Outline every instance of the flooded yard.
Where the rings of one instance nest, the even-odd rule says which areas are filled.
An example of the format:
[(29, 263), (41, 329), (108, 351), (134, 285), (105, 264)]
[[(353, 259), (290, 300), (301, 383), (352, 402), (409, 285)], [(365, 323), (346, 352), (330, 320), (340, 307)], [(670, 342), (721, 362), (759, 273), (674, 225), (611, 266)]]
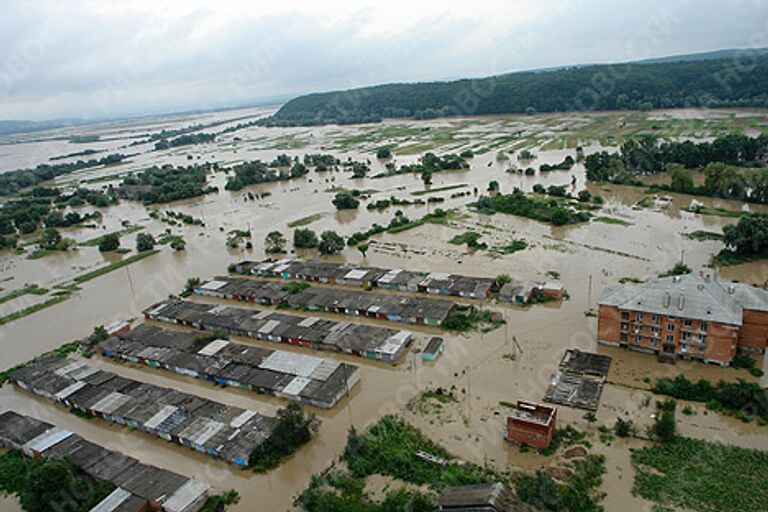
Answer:
[[(385, 122), (380, 125), (300, 128), (246, 128), (219, 136), (216, 142), (153, 152), (150, 144), (129, 146), (140, 134), (205, 122), (222, 122), (214, 131), (255, 119), (265, 112), (252, 110), (100, 125), (79, 129), (76, 133), (100, 135), (97, 144), (73, 144), (61, 139), (72, 131), (29, 135), (0, 144), (0, 171), (46, 163), (48, 158), (86, 148), (131, 155), (119, 165), (62, 176), (56, 182), (99, 188), (111, 179), (152, 165), (218, 162), (222, 167), (257, 158), (268, 161), (280, 154), (332, 153), (342, 160), (371, 160), (370, 177), (387, 169), (375, 156), (376, 148), (391, 144), (397, 164), (414, 163), (426, 150), (440, 154), (474, 148), (469, 169), (435, 173), (431, 188), (467, 184), (461, 188), (431, 194), (445, 198), (441, 203), (335, 211), (332, 188), (371, 190), (371, 201), (393, 197), (413, 200), (425, 186), (417, 174), (355, 179), (347, 172), (311, 173), (298, 179), (251, 186), (237, 192), (224, 191), (225, 173), (215, 171), (208, 179), (220, 192), (151, 208), (181, 212), (204, 220), (205, 226), (168, 226), (141, 204), (125, 200), (105, 209), (97, 228), (69, 228), (61, 232), (79, 243), (132, 224), (157, 237), (169, 227), (187, 241), (186, 250), (177, 253), (163, 246), (158, 254), (81, 283), (65, 301), (0, 326), (0, 351), (3, 369), (13, 366), (70, 341), (89, 335), (96, 326), (136, 317), (147, 307), (182, 291), (188, 278), (223, 275), (232, 262), (265, 259), (263, 240), (269, 231), (280, 230), (291, 241), (290, 223), (318, 213), (306, 226), (314, 231), (335, 230), (345, 238), (376, 223), (387, 225), (398, 209), (415, 220), (439, 207), (461, 213), (444, 225), (427, 224), (396, 234), (375, 234), (365, 257), (353, 246), (328, 259), (381, 267), (493, 277), (504, 274), (523, 281), (560, 281), (569, 293), (566, 301), (520, 308), (490, 301), (481, 306), (501, 314), (507, 323), (494, 331), (457, 334), (416, 326), (416, 343), (396, 366), (333, 353), (318, 354), (360, 365), (360, 384), (332, 410), (312, 409), (322, 421), (318, 436), (288, 460), (267, 474), (256, 474), (98, 419), (87, 420), (6, 384), (0, 391), (0, 410), (11, 409), (73, 430), (85, 438), (154, 464), (212, 484), (219, 490), (236, 489), (243, 498), (231, 511), (288, 510), (314, 474), (324, 470), (342, 454), (350, 426), (363, 430), (387, 413), (398, 413), (460, 458), (504, 470), (536, 470), (553, 460), (504, 442), (505, 402), (540, 401), (566, 348), (580, 348), (614, 358), (595, 424), (588, 424), (581, 410), (559, 406), (559, 422), (589, 432), (594, 453), (605, 454), (607, 471), (603, 485), (605, 510), (650, 510), (651, 503), (631, 495), (633, 475), (628, 448), (642, 445), (642, 440), (601, 442), (596, 425), (613, 426), (617, 417), (629, 418), (642, 429), (651, 424), (656, 397), (647, 392), (650, 381), (682, 373), (691, 378), (759, 381), (746, 371), (691, 362), (663, 365), (652, 356), (596, 345), (597, 320), (589, 314), (602, 290), (624, 278), (649, 279), (684, 260), (694, 271), (761, 286), (768, 282), (768, 266), (760, 261), (719, 270), (708, 267), (711, 256), (722, 248), (721, 241), (694, 241), (683, 235), (699, 230), (718, 232), (734, 218), (685, 212), (694, 196), (665, 194), (655, 197), (642, 187), (588, 184), (581, 162), (568, 171), (515, 172), (529, 166), (516, 158), (523, 147), (538, 154), (530, 165), (555, 164), (582, 146), (587, 153), (616, 145), (619, 135), (658, 127), (659, 133), (677, 137), (706, 137), (724, 125), (766, 129), (768, 116), (765, 111), (566, 114)], [(507, 214), (483, 215), (466, 207), (494, 180), (505, 194), (517, 187), (530, 192), (535, 184), (565, 186), (574, 193), (586, 189), (606, 200), (596, 215), (621, 221), (591, 222), (558, 227)], [(103, 254), (94, 246), (80, 246), (76, 250), (29, 260), (27, 254), (0, 253), (0, 284), (2, 295), (30, 283), (52, 290), (127, 255)], [(94, 356), (89, 364), (129, 377), (271, 414), (286, 402), (130, 364), (118, 365)], [(756, 448), (768, 448), (768, 428), (725, 417), (692, 402), (692, 415), (678, 415), (679, 429), (685, 436)], [(427, 390), (452, 389), (458, 398), (438, 414), (414, 412), (407, 405)], [(447, 243), (465, 231), (477, 231), (490, 248), (525, 239), (529, 247), (509, 255)], [(424, 363), (418, 352), (437, 333), (445, 338), (445, 351), (435, 363)], [(45, 301), (45, 297), (28, 295), (0, 304), (1, 316)], [(230, 230), (250, 230), (254, 248), (227, 248), (226, 243)], [(741, 210), (740, 202), (695, 197), (707, 207)], [(238, 337), (237, 342), (300, 352), (308, 350)], [(13, 499), (0, 499), (0, 512), (19, 510)], [(134, 249), (135, 233), (124, 236), (122, 246)], [(247, 192), (270, 192), (261, 199), (247, 200)], [(317, 253), (300, 251), (292, 256), (314, 257)], [(765, 206), (749, 205), (751, 210), (768, 211)], [(347, 322), (349, 317), (321, 315)], [(392, 327), (387, 322), (359, 320)], [(762, 356), (757, 365), (768, 371)], [(470, 194), (451, 198), (459, 190)]]

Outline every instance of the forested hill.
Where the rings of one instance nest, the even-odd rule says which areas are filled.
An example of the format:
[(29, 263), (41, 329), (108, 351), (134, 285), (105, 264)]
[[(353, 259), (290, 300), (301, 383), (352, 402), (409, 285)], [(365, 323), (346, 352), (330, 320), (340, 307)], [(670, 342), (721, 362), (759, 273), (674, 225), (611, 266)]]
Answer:
[(383, 118), (412, 117), (423, 119), (454, 115), (473, 115), (587, 110), (642, 109), (702, 106), (713, 107), (741, 106), (768, 107), (768, 55), (754, 51), (739, 58), (587, 66), (545, 71), (520, 72), (486, 78), (439, 82), (392, 84), (306, 95), (290, 100), (273, 116), (265, 120), (265, 124), (277, 126), (296, 125), (343, 124), (379, 121)]

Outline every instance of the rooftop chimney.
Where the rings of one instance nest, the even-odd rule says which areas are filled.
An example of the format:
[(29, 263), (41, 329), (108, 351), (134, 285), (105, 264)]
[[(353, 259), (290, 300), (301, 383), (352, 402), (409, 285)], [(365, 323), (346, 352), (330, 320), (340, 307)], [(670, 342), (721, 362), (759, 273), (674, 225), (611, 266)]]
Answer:
[(664, 296), (663, 303), (664, 309), (669, 308), (671, 301), (671, 295), (669, 291), (670, 290), (667, 290)]
[(729, 284), (728, 287), (728, 293), (730, 294), (734, 294), (735, 292), (735, 286), (733, 284)]
[(682, 311), (684, 309), (685, 299), (684, 293), (685, 292), (681, 291), (678, 300), (678, 309)]

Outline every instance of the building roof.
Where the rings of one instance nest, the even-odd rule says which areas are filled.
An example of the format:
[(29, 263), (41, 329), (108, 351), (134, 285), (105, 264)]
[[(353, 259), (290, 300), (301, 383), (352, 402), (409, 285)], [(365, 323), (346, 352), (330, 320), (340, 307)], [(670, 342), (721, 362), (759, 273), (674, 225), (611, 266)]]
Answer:
[(449, 487), (442, 492), (438, 499), (439, 510), (464, 511), (522, 512), (529, 510), (502, 482), (496, 483)]
[(687, 318), (733, 325), (741, 325), (744, 309), (768, 311), (768, 292), (759, 288), (738, 283), (722, 283), (717, 280), (695, 274), (653, 279), (642, 285), (622, 285), (605, 288), (598, 301), (600, 305), (613, 306), (626, 310), (655, 314)]

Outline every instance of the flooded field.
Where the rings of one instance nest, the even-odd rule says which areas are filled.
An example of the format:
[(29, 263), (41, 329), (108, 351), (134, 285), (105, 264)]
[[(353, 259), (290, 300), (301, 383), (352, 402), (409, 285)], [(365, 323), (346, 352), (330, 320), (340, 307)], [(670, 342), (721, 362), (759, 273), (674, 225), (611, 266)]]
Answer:
[[(291, 510), (293, 499), (306, 487), (311, 475), (328, 467), (342, 453), (350, 425), (362, 430), (390, 411), (400, 414), (460, 458), (498, 468), (532, 470), (553, 463), (550, 457), (523, 452), (504, 441), (505, 403), (523, 399), (540, 401), (565, 349), (574, 347), (612, 356), (613, 364), (594, 426), (583, 419), (584, 411), (559, 406), (559, 421), (589, 432), (594, 452), (606, 455), (605, 510), (650, 510), (650, 503), (630, 495), (633, 477), (628, 448), (643, 441), (601, 441), (596, 425), (613, 425), (617, 417), (630, 418), (642, 429), (651, 424), (654, 398), (645, 389), (656, 378), (684, 373), (691, 378), (759, 380), (746, 371), (695, 363), (661, 364), (652, 356), (596, 345), (596, 319), (588, 315), (602, 290), (624, 278), (649, 279), (683, 259), (695, 271), (762, 286), (768, 281), (768, 265), (760, 261), (718, 270), (707, 267), (712, 255), (722, 248), (722, 242), (691, 240), (683, 235), (699, 230), (719, 231), (734, 218), (685, 212), (693, 197), (675, 194), (656, 197), (641, 187), (587, 185), (583, 166), (528, 175), (515, 170), (544, 163), (556, 164), (582, 146), (587, 153), (618, 144), (622, 137), (651, 131), (661, 136), (705, 139), (723, 129), (766, 130), (768, 111), (679, 111), (644, 113), (557, 114), (420, 121), (388, 121), (379, 125), (299, 128), (245, 128), (217, 136), (216, 142), (154, 151), (151, 144), (128, 145), (144, 134), (198, 124), (216, 124), (202, 131), (217, 131), (264, 116), (264, 110), (245, 110), (138, 120), (0, 139), (0, 172), (43, 164), (51, 157), (88, 148), (131, 155), (121, 164), (61, 176), (55, 183), (98, 188), (150, 165), (217, 162), (221, 167), (258, 158), (268, 162), (279, 154), (332, 153), (340, 159), (371, 160), (370, 176), (385, 172), (385, 162), (375, 159), (376, 148), (390, 146), (397, 164), (413, 163), (427, 150), (439, 154), (473, 148), (470, 169), (435, 173), (431, 189), (464, 184), (461, 188), (431, 194), (445, 198), (442, 203), (391, 207), (380, 212), (365, 209), (335, 211), (332, 188), (370, 190), (371, 201), (393, 197), (412, 200), (425, 186), (417, 174), (355, 179), (347, 172), (310, 173), (302, 178), (251, 186), (237, 192), (224, 191), (225, 173), (213, 172), (208, 181), (220, 189), (219, 193), (153, 207), (160, 211), (171, 210), (203, 219), (205, 226), (172, 226), (187, 241), (186, 251), (175, 252), (162, 245), (158, 254), (81, 283), (64, 301), (0, 326), (0, 351), (3, 369), (18, 364), (69, 341), (89, 335), (95, 326), (135, 317), (146, 307), (181, 291), (189, 277), (205, 278), (225, 273), (228, 265), (243, 259), (264, 259), (264, 237), (276, 228), (292, 239), (291, 223), (314, 215), (306, 226), (316, 231), (333, 230), (346, 237), (377, 223), (387, 225), (397, 209), (414, 220), (439, 207), (460, 212), (445, 225), (428, 224), (400, 233), (374, 235), (365, 258), (354, 246), (329, 259), (385, 267), (494, 277), (503, 273), (520, 280), (545, 281), (557, 278), (569, 292), (567, 301), (524, 308), (492, 303), (483, 306), (502, 314), (507, 324), (493, 331), (458, 335), (445, 332), (445, 353), (434, 363), (424, 363), (418, 353), (438, 328), (418, 327), (416, 344), (394, 367), (338, 354), (321, 354), (361, 366), (360, 385), (332, 411), (314, 410), (322, 422), (318, 436), (277, 469), (259, 476), (177, 446), (96, 419), (85, 420), (8, 385), (0, 389), (0, 410), (12, 409), (74, 430), (82, 436), (151, 463), (210, 483), (220, 490), (237, 489), (243, 500), (232, 511)], [(483, 215), (466, 208), (476, 195), (484, 193), (493, 179), (504, 193), (517, 187), (530, 192), (534, 184), (563, 185), (574, 192), (586, 189), (606, 200), (596, 215), (610, 220), (556, 227), (512, 215)], [(79, 246), (77, 250), (33, 259), (7, 251), (0, 253), (0, 285), (2, 295), (32, 283), (51, 290), (73, 283), (78, 276), (128, 256), (100, 253), (95, 246)], [(94, 357), (89, 363), (124, 375), (271, 414), (286, 401), (219, 387), (143, 367), (116, 364)], [(768, 448), (768, 428), (711, 413), (701, 404), (690, 404), (695, 413), (677, 417), (682, 434), (747, 447)], [(140, 203), (125, 200), (104, 210), (97, 228), (67, 228), (61, 234), (80, 243), (133, 224), (158, 237), (168, 227)], [(449, 244), (448, 240), (468, 230), (477, 231), (490, 248), (525, 239), (528, 248), (506, 255)], [(454, 388), (460, 398), (438, 414), (408, 407), (424, 390)], [(0, 304), (1, 316), (44, 302), (48, 296), (25, 295)], [(238, 229), (252, 232), (253, 249), (226, 247), (228, 232)], [(739, 202), (697, 197), (706, 207), (742, 210)], [(99, 135), (95, 143), (72, 144), (67, 139), (72, 135)], [(517, 152), (530, 148), (538, 157), (531, 162), (518, 161)], [(13, 500), (0, 499), (0, 512), (18, 510)], [(246, 200), (248, 192), (270, 192), (262, 199)], [(124, 236), (123, 246), (133, 248), (135, 233)], [(264, 344), (251, 338), (238, 338), (244, 344)], [(751, 210), (766, 211), (766, 207), (750, 205)], [(757, 365), (768, 371), (762, 356)]]

